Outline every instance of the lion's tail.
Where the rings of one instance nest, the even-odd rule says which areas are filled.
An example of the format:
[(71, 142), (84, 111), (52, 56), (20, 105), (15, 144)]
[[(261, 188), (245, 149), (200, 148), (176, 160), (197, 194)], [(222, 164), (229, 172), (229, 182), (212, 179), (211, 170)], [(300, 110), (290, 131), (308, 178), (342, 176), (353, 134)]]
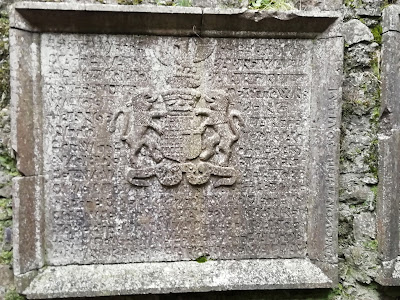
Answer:
[(235, 110), (231, 110), (229, 114), (229, 123), (230, 129), (231, 129), (234, 136), (234, 141), (236, 141), (239, 139), (240, 135), (240, 127), (242, 127), (244, 126), (244, 122), (242, 117), (239, 111)]

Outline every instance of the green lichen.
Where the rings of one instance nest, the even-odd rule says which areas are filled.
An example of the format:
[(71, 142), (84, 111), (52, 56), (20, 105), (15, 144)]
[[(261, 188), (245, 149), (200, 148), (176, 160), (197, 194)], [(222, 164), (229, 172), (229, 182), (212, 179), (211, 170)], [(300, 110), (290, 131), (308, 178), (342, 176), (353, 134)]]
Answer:
[(11, 157), (7, 151), (2, 151), (4, 152), (0, 153), (0, 166), (2, 170), (3, 171), (11, 175), (12, 176), (17, 176), (20, 174), (19, 173), (16, 167), (16, 163), (15, 159)]
[(383, 9), (387, 7), (392, 4), (395, 4), (396, 2), (396, 0), (384, 0), (383, 2), (382, 0), (381, 9)]
[(379, 24), (378, 24), (370, 29), (374, 37), (374, 41), (379, 44), (381, 45), (382, 43), (382, 26)]
[(294, 9), (294, 7), (292, 3), (287, 0), (251, 0), (248, 7), (251, 9), (268, 10), (290, 10)]
[(350, 7), (348, 8), (353, 8), (353, 9), (362, 7), (363, 3), (362, 0), (345, 0), (344, 2), (345, 6)]
[(371, 190), (374, 194), (375, 200), (377, 198), (378, 188), (378, 186), (376, 185), (374, 185), (370, 187)]
[(329, 295), (328, 294), (327, 300), (331, 300), (336, 299), (339, 297), (346, 297), (348, 296), (343, 285), (339, 283), (335, 288), (333, 288)]
[(204, 255), (199, 257), (195, 260), (199, 263), (204, 263), (208, 261), (208, 256)]
[[(10, 199), (4, 198), (0, 198), (0, 228), (2, 223), (8, 221), (12, 219), (12, 200)], [(0, 236), (0, 243), (2, 239), (2, 236)]]
[[(3, 244), (4, 234), (6, 228), (12, 227), (12, 199), (0, 198), (0, 245)], [(13, 176), (17, 176), (18, 172), (15, 165), (15, 160), (11, 158), (5, 150), (0, 148), (0, 171)], [(12, 250), (8, 251), (3, 249), (0, 253), (0, 264), (12, 264)], [(1, 188), (12, 183), (4, 183), (6, 184), (0, 185), (0, 189)]]
[(378, 247), (378, 243), (377, 240), (372, 240), (364, 242), (364, 247), (368, 249), (373, 251), (377, 251)]
[[(12, 200), (3, 198), (4, 199), (0, 199), (0, 245), (2, 245), (3, 244), (4, 234), (5, 229), (12, 226)], [(0, 253), (0, 264), (11, 264), (12, 262), (12, 251), (7, 251), (8, 249), (6, 250), (2, 250)]]
[(13, 255), (12, 256), (12, 251), (3, 251), (1, 252), (0, 253), (0, 264), (10, 264), (12, 263), (12, 259)]
[(23, 296), (17, 293), (15, 289), (10, 289), (6, 294), (4, 300), (24, 300), (27, 299)]
[(375, 138), (371, 141), (369, 149), (368, 154), (365, 158), (364, 161), (369, 167), (369, 172), (376, 178), (378, 178), (378, 140), (379, 139)]
[(345, 0), (344, 2), (345, 6), (353, 8), (353, 1), (351, 0)]
[(177, 6), (188, 7), (192, 6), (192, 4), (191, 0), (179, 0), (175, 2), (174, 5)]
[(376, 106), (376, 107), (373, 108), (371, 114), (371, 122), (374, 124), (378, 124), (380, 117), (380, 108)]

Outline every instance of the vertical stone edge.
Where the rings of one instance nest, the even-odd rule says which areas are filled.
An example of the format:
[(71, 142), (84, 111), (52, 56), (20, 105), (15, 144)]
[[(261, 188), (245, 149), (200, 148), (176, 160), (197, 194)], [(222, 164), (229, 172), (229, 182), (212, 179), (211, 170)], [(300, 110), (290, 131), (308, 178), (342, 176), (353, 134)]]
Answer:
[(400, 6), (398, 5), (390, 5), (383, 10), (382, 14), (383, 20), (382, 25), (382, 29), (383, 33), (385, 33), (389, 31), (400, 31)]
[(378, 248), (382, 264), (379, 281), (383, 285), (391, 285), (392, 275), (399, 252), (399, 207), (398, 198), (399, 194), (400, 171), (399, 167), (400, 157), (400, 130), (393, 130), (390, 136), (382, 135), (379, 136), (379, 178), (377, 208), (377, 230)]
[(25, 176), (41, 175), (43, 170), (42, 155), (42, 116), (41, 93), (40, 70), (40, 35), (36, 33), (31, 33), (12, 28), (10, 30), (10, 75), (11, 97), (11, 136), (12, 148), (16, 153), (18, 170)]
[(400, 194), (400, 171), (399, 167), (400, 161), (400, 105), (398, 98), (400, 91), (400, 42), (400, 33), (393, 30), (400, 30), (399, 17), (399, 7), (394, 5), (385, 9), (383, 15), (384, 30), (382, 52), (382, 83), (380, 131), (378, 137), (378, 174), (379, 178), (377, 200), (377, 233), (378, 249), (381, 262), (381, 268), (377, 280), (381, 285), (396, 285), (400, 284), (400, 279), (394, 279), (392, 275), (400, 252), (399, 243), (399, 202), (398, 198)]
[(29, 278), (33, 279), (32, 276), (36, 270), (42, 268), (45, 264), (44, 235), (44, 176), (32, 176), (30, 177), (15, 177), (13, 181), (13, 255), (14, 259), (13, 266), (16, 279), (16, 284), (19, 289), (19, 292), (23, 292), (29, 282)]
[(309, 204), (308, 243), (308, 251), (309, 257), (315, 264), (323, 269), (333, 282), (337, 282), (338, 222), (338, 193), (339, 159), (340, 126), (341, 112), (343, 53), (343, 37), (315, 40), (312, 65), (313, 71), (311, 100), (310, 153), (310, 164), (311, 196)]
[(388, 134), (392, 128), (400, 128), (400, 106), (398, 102), (398, 96), (400, 93), (400, 71), (399, 73), (400, 65), (400, 32), (390, 31), (383, 34), (382, 40), (383, 44), (382, 49), (382, 85), (381, 106), (382, 124), (381, 133)]

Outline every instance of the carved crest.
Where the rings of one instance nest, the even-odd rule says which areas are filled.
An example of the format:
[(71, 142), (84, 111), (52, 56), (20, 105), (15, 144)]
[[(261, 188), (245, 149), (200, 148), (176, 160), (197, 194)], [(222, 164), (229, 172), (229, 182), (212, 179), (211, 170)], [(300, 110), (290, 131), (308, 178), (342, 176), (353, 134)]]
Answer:
[[(221, 178), (214, 182), (214, 187), (232, 185), (236, 182), (238, 172), (233, 167), (229, 166), (233, 144), (239, 139), (241, 128), (244, 124), (239, 112), (232, 108), (232, 99), (227, 93), (221, 90), (211, 90), (204, 92), (199, 92), (200, 78), (197, 65), (211, 55), (215, 46), (207, 44), (196, 45), (193, 51), (188, 50), (192, 45), (188, 42), (177, 45), (173, 52), (173, 61), (168, 61), (162, 55), (156, 54), (159, 61), (175, 70), (166, 80), (169, 86), (160, 91), (153, 91), (146, 89), (138, 90), (132, 100), (128, 102), (127, 109), (115, 113), (110, 130), (114, 132), (118, 118), (123, 114), (125, 120), (120, 138), (128, 144), (130, 151), (130, 166), (126, 169), (126, 179), (135, 186), (149, 186), (152, 177), (156, 177), (163, 186), (174, 186), (180, 183), (184, 178), (192, 185), (201, 185), (207, 183), (212, 176)], [(150, 162), (139, 159), (144, 148), (147, 152)]]

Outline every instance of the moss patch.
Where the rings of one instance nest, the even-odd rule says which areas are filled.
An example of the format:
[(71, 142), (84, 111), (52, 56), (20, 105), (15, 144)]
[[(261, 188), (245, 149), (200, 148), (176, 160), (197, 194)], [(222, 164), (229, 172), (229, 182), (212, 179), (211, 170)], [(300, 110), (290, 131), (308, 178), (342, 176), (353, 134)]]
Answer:
[(370, 241), (364, 242), (364, 247), (368, 249), (373, 251), (377, 251), (378, 249), (378, 244), (377, 240), (372, 240)]
[(175, 6), (189, 7), (193, 5), (192, 4), (191, 0), (178, 0), (175, 2)]
[(199, 263), (204, 263), (208, 261), (208, 256), (206, 255), (204, 255), (199, 257), (195, 260)]
[(5, 300), (25, 300), (26, 298), (21, 295), (18, 294), (15, 290), (16, 289), (12, 289), (8, 290), (8, 291), (5, 296)]
[(271, 10), (289, 10), (294, 9), (294, 8), (293, 4), (289, 1), (285, 0), (252, 0), (250, 1), (249, 2), (249, 7), (250, 9)]
[(379, 44), (382, 44), (382, 26), (379, 24), (371, 28), (371, 33), (372, 33), (374, 37), (374, 41)]
[(362, 0), (345, 0), (344, 2), (345, 6), (350, 7), (348, 8), (353, 8), (353, 9), (362, 7), (363, 3)]
[(364, 162), (369, 165), (370, 173), (372, 173), (376, 179), (377, 177), (378, 179), (378, 141), (376, 137), (371, 143), (370, 146), (368, 155), (365, 158)]
[(345, 290), (342, 284), (339, 283), (338, 286), (333, 289), (332, 290), (330, 294), (328, 295), (327, 299), (330, 300), (336, 299), (341, 296), (346, 298), (348, 295), (345, 291)]
[(18, 176), (19, 174), (19, 173), (16, 167), (16, 161), (7, 153), (9, 152), (4, 151), (4, 152), (0, 154), (0, 163), (1, 169), (12, 176)]
[(0, 254), (0, 263), (3, 264), (11, 264), (12, 262), (12, 251), (2, 251)]

